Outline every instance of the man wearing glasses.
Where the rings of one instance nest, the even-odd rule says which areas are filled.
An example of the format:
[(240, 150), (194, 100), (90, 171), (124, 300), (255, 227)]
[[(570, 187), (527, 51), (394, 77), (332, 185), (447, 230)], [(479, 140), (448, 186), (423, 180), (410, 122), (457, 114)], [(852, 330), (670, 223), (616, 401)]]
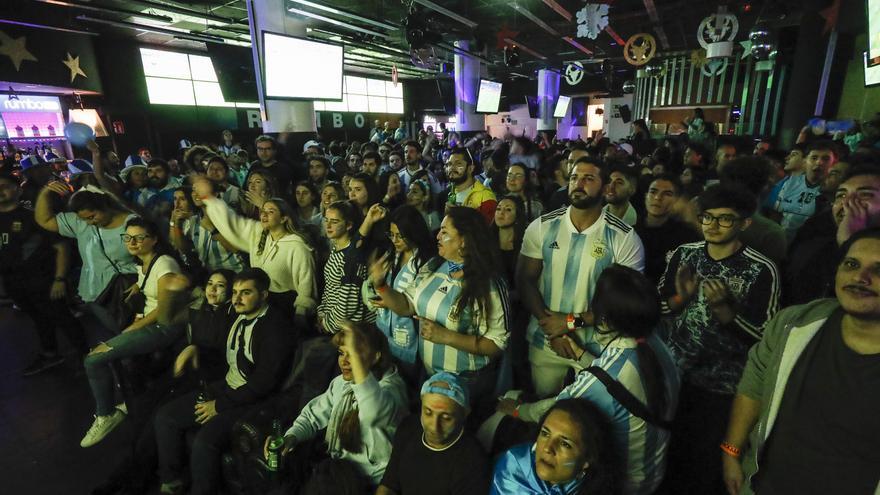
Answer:
[(250, 167), (250, 171), (256, 170), (265, 171), (274, 177), (278, 183), (279, 191), (282, 195), (288, 194), (292, 180), (292, 172), (290, 168), (287, 164), (279, 162), (277, 158), (278, 148), (276, 140), (272, 136), (266, 135), (260, 135), (255, 140), (255, 145), (258, 159), (251, 163)]
[(674, 251), (658, 287), (662, 300), (663, 312), (669, 316), (667, 341), (683, 378), (678, 412), (674, 423), (670, 448), (670, 493), (717, 493), (723, 489), (720, 467), (717, 461), (717, 447), (723, 437), (736, 387), (743, 370), (749, 348), (761, 338), (764, 325), (778, 310), (780, 280), (776, 266), (769, 258), (742, 243), (741, 234), (751, 223), (751, 216), (756, 208), (756, 198), (747, 191), (734, 185), (716, 185), (708, 188), (699, 198), (701, 210), (699, 217), (704, 241), (682, 245)]

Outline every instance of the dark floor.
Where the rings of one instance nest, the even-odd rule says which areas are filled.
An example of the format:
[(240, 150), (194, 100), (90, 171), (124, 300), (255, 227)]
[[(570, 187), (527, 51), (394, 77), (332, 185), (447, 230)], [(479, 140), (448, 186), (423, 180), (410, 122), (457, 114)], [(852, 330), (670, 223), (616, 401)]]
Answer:
[[(3, 495), (25, 495), (89, 494), (93, 487), (101, 483), (133, 444), (131, 421), (127, 420), (100, 443), (88, 449), (80, 448), (79, 442), (91, 423), (94, 405), (85, 375), (75, 371), (75, 357), (69, 356), (66, 364), (28, 378), (21, 377), (21, 371), (36, 354), (38, 343), (30, 319), (9, 307), (0, 307), (0, 477)], [(62, 351), (71, 352), (69, 347), (62, 341)]]

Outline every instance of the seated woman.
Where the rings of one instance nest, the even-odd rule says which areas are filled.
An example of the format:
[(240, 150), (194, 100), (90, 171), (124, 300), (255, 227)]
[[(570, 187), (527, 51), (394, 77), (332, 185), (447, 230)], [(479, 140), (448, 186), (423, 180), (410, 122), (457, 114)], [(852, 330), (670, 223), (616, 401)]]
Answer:
[(122, 358), (146, 354), (158, 349), (169, 346), (183, 335), (185, 329), (179, 325), (163, 325), (158, 322), (157, 306), (169, 277), (180, 273), (178, 262), (170, 255), (172, 248), (161, 239), (158, 227), (155, 223), (139, 218), (127, 220), (125, 232), (121, 237), (131, 255), (135, 257), (135, 263), (139, 265), (137, 284), (130, 289), (134, 292), (141, 292), (145, 299), (143, 311), (121, 334), (96, 346), (85, 359), (84, 365), (96, 406), (95, 420), (81, 441), (81, 447), (89, 447), (99, 442), (125, 418), (125, 411), (114, 405), (114, 381), (111, 363)]
[[(572, 398), (586, 399), (596, 405), (610, 419), (612, 436), (617, 457), (621, 459), (625, 475), (623, 494), (649, 494), (654, 492), (664, 477), (670, 432), (666, 423), (674, 414), (678, 399), (680, 379), (668, 347), (653, 333), (660, 317), (659, 296), (653, 284), (638, 271), (616, 264), (605, 269), (598, 279), (591, 307), (598, 323), (588, 334), (584, 349), (567, 336), (562, 337), (574, 349), (579, 361), (592, 366), (579, 372), (573, 383), (561, 391), (557, 397), (530, 404), (518, 404), (507, 398), (499, 402), (498, 410), (524, 421), (534, 422), (558, 400)], [(638, 415), (624, 406), (590, 368), (600, 368), (645, 406), (649, 417), (637, 410)]]
[(261, 207), (260, 220), (256, 221), (238, 215), (221, 200), (215, 196), (212, 184), (204, 179), (195, 179), (193, 187), (194, 192), (205, 205), (205, 213), (223, 237), (238, 249), (250, 253), (250, 265), (254, 268), (262, 268), (270, 277), (270, 303), (292, 319), (297, 320), (297, 329), (307, 328), (307, 317), (313, 312), (316, 305), (317, 291), (315, 281), (315, 258), (313, 250), (306, 237), (296, 229), (295, 214), (283, 199), (273, 198), (266, 200)]
[(370, 269), (370, 281), (386, 307), (399, 316), (414, 316), (419, 322), (420, 335), (419, 352), (428, 375), (443, 371), (459, 374), (466, 382), (472, 397), (479, 398), (473, 409), (479, 414), (493, 394), (497, 378), (497, 360), (507, 345), (508, 335), (508, 295), (499, 264), (496, 244), (492, 241), (489, 229), (478, 210), (465, 207), (452, 207), (442, 222), (438, 237), (438, 256), (423, 266), (412, 283), (402, 292), (388, 286), (385, 278), (392, 262), (387, 255), (372, 263)]
[(614, 488), (615, 472), (612, 449), (609, 445), (604, 415), (591, 402), (575, 399), (559, 400), (540, 420), (538, 433), (535, 443), (518, 445), (501, 455), (496, 464), (490, 491), (490, 495), (517, 495), (521, 494), (546, 495), (608, 495), (619, 493)]
[[(407, 412), (407, 401), (404, 383), (393, 364), (385, 336), (372, 325), (344, 322), (341, 331), (333, 337), (333, 343), (339, 349), (338, 362), (341, 374), (332, 380), (327, 390), (307, 404), (284, 435), (285, 439), (282, 455), (293, 453), (298, 463), (312, 463), (307, 450), (297, 451), (297, 446), (315, 437), (322, 430), (326, 429), (324, 436), (329, 457), (349, 461), (357, 467), (364, 480), (364, 486), (374, 488), (381, 480), (391, 454), (392, 441), (398, 425)], [(264, 453), (268, 459), (269, 437), (264, 446)], [(306, 479), (295, 479), (294, 483), (300, 487)]]
[[(420, 213), (415, 207), (405, 205), (398, 208), (391, 214), (387, 235), (393, 246), (394, 252), (389, 270), (385, 282), (396, 291), (403, 292), (408, 288), (421, 268), (436, 255), (436, 243)], [(405, 379), (412, 388), (416, 388), (420, 365), (417, 361), (419, 337), (415, 320), (411, 317), (398, 315), (383, 306), (381, 300), (369, 286), (369, 282), (364, 282), (363, 296), (369, 299), (369, 304), (376, 309), (376, 324), (388, 340), (391, 353)]]

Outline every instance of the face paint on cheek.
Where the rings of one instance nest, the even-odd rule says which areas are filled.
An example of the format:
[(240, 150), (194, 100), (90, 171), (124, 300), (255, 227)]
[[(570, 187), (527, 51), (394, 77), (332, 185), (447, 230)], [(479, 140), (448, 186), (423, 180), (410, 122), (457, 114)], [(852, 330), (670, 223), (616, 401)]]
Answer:
[(562, 466), (565, 467), (572, 467), (576, 465), (577, 464), (575, 461), (572, 461), (568, 462), (562, 463)]
[(451, 241), (451, 237), (447, 234), (445, 234), (441, 236), (441, 242), (445, 244), (449, 243)]

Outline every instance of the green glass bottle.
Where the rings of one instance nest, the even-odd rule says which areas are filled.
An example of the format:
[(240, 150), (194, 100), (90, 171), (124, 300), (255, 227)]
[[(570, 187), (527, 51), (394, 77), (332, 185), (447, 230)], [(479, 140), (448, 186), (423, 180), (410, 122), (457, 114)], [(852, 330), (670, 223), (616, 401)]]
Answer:
[(272, 435), (269, 442), (268, 449), (267, 467), (269, 471), (276, 472), (278, 471), (281, 463), (282, 451), (284, 444), (284, 438), (282, 430), (281, 421), (278, 419), (274, 419), (272, 425)]

